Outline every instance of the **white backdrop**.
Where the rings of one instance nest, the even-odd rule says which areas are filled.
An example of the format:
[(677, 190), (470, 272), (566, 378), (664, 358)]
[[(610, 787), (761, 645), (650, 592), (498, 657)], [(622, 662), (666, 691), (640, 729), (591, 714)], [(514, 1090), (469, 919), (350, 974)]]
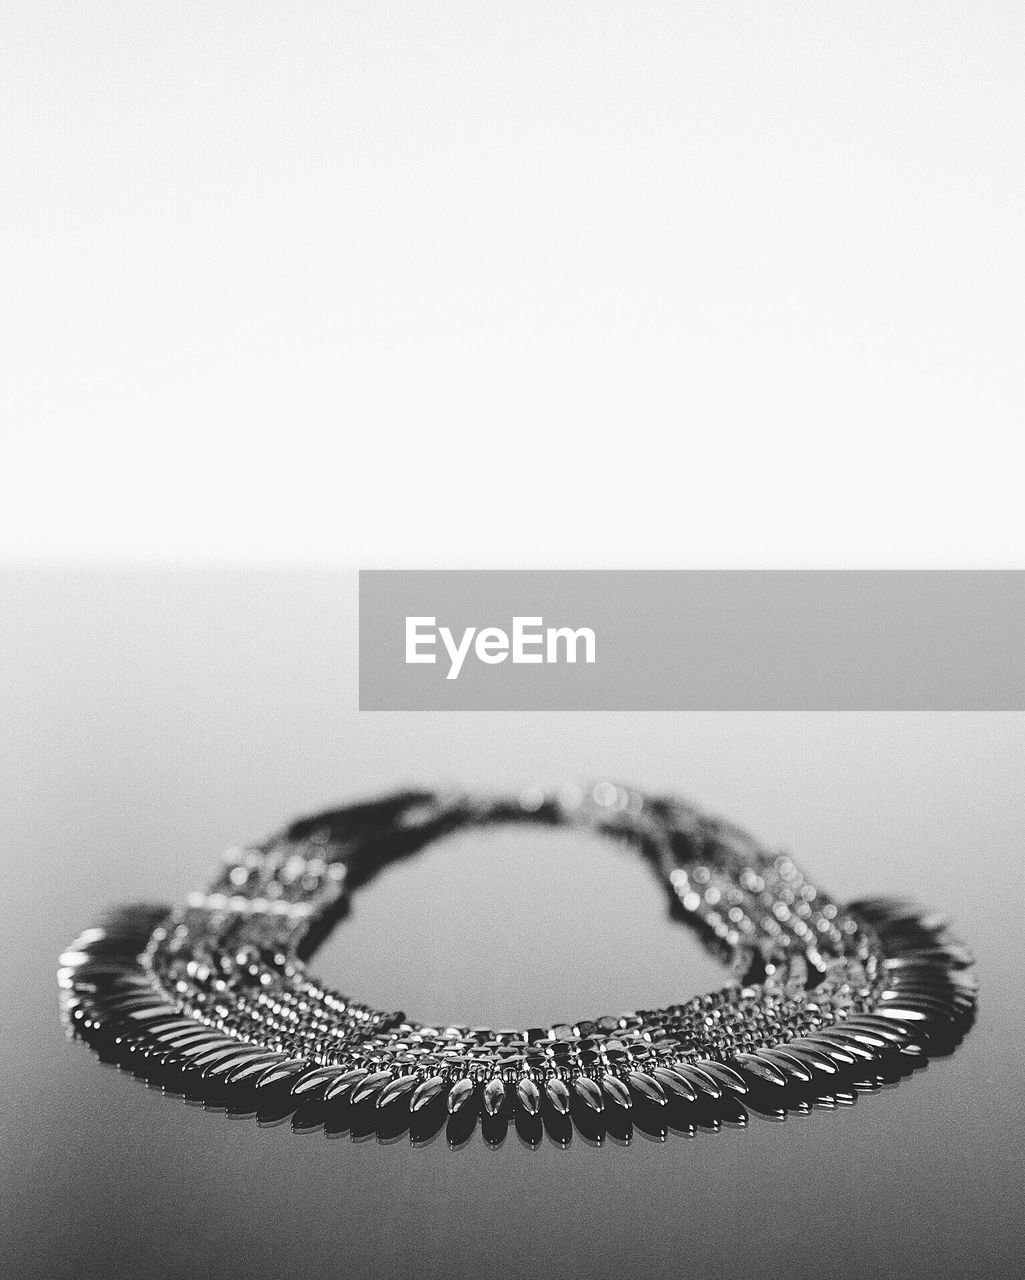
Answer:
[(110, 3), (7, 3), (0, 14), (2, 236), (0, 546), (5, 558), (471, 565), (1021, 565), (1025, 544), (1020, 516), (1025, 193), (1024, 10), (1014, 3), (453, 3)]

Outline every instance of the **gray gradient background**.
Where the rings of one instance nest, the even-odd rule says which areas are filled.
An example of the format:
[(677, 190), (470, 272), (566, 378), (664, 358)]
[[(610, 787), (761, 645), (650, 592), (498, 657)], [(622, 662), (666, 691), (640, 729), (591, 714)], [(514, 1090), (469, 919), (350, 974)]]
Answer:
[[(38, 1276), (605, 1275), (1013, 1276), (1025, 1261), (1022, 1229), (1021, 870), (1025, 720), (1020, 714), (356, 714), (354, 573), (14, 572), (0, 579), (0, 749), (3, 761), (0, 852), (10, 900), (0, 941), (4, 1025), (0, 1251), (10, 1274)], [(56, 953), (106, 903), (137, 898), (175, 900), (203, 881), (222, 848), (314, 808), (409, 782), (511, 787), (608, 774), (652, 788), (675, 788), (787, 848), (836, 895), (908, 891), (949, 912), (981, 958), (982, 1016), (958, 1053), (849, 1110), (658, 1143), (523, 1149), (514, 1136), (493, 1152), (477, 1137), (464, 1150), (341, 1140), (271, 1129), (164, 1098), (64, 1041), (56, 1022)], [(454, 840), (370, 885), (318, 959), (321, 975), (359, 996), (421, 1016), (527, 1024), (671, 1001), (717, 981), (716, 968), (666, 915), (659, 890), (639, 864), (591, 840), (523, 832)]]

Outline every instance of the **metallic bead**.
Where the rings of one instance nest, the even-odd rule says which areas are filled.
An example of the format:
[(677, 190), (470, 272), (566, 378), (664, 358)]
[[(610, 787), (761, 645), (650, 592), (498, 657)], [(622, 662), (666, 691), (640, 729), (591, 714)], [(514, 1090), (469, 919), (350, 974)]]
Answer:
[(351, 1102), (353, 1106), (357, 1106), (361, 1103), (375, 1097), (392, 1078), (390, 1071), (382, 1070), (368, 1075), (355, 1086), (351, 1094)]
[(633, 1071), (628, 1074), (627, 1080), (632, 1091), (644, 1101), (657, 1106), (665, 1106), (668, 1100), (665, 1091), (659, 1082), (650, 1075), (639, 1071)]
[(449, 1091), (447, 1099), (447, 1108), (449, 1113), (454, 1114), (463, 1108), (469, 1101), (474, 1091), (474, 1082), (466, 1077), (456, 1081)]
[(573, 1081), (573, 1089), (586, 1105), (598, 1114), (604, 1110), (604, 1101), (600, 1087), (594, 1080), (584, 1076), (578, 1076)]
[(608, 1072), (602, 1078), (602, 1087), (607, 1097), (620, 1108), (628, 1111), (632, 1106), (632, 1101), (629, 1090), (622, 1080)]
[(698, 1096), (693, 1083), (680, 1072), (667, 1068), (653, 1067), (650, 1074), (664, 1089), (688, 1102), (694, 1102)]
[(552, 1106), (558, 1114), (563, 1115), (568, 1114), (570, 1107), (570, 1096), (568, 1088), (562, 1080), (556, 1077), (552, 1077), (545, 1082), (545, 1093)]
[(776, 1087), (783, 1087), (787, 1083), (786, 1078), (780, 1070), (771, 1062), (761, 1057), (756, 1053), (741, 1052), (734, 1055), (732, 1064), (762, 1084), (766, 1084)]
[(530, 1116), (535, 1116), (540, 1112), (541, 1104), (541, 1096), (536, 1084), (533, 1080), (526, 1076), (517, 1081), (516, 1089), (517, 1099), (523, 1110)]
[(376, 1107), (382, 1109), (397, 1100), (411, 1093), (416, 1087), (418, 1083), (418, 1077), (414, 1074), (409, 1074), (394, 1080), (384, 1088), (378, 1096), (376, 1102)]
[(410, 1102), (410, 1108), (413, 1113), (420, 1111), (439, 1095), (446, 1085), (446, 1077), (435, 1075), (422, 1082), (413, 1092)]
[(487, 1081), (484, 1087), (483, 1095), (485, 1112), (490, 1115), (496, 1115), (502, 1108), (505, 1102), (506, 1092), (505, 1084), (500, 1076), (494, 1076)]

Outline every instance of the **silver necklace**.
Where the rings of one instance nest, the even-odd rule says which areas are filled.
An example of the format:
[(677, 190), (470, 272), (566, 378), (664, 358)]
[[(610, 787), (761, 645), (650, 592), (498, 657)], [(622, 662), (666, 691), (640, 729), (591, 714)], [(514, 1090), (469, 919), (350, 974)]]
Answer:
[[(555, 1137), (576, 1125), (593, 1133), (669, 1116), (685, 1128), (696, 1115), (744, 1122), (747, 1106), (777, 1112), (835, 1105), (902, 1073), (937, 1050), (958, 1041), (973, 1020), (977, 994), (972, 955), (947, 933), (946, 922), (903, 901), (870, 898), (842, 906), (809, 880), (789, 855), (767, 850), (742, 831), (681, 801), (603, 782), (585, 789), (496, 799), (409, 791), (298, 821), (262, 844), (229, 851), (211, 886), (175, 909), (140, 904), (116, 910), (77, 939), (60, 958), (61, 1013), (69, 1029), (115, 1060), (168, 1087), (255, 1107), (315, 1107), (405, 1123), (481, 1116), (497, 1133), (512, 1114), (522, 1137), (533, 1144), (543, 1121)], [(663, 881), (673, 904), (728, 967), (732, 978), (720, 989), (674, 1005), (521, 1030), (429, 1025), (354, 1000), (319, 983), (306, 963), (355, 890), (381, 868), (452, 832), (501, 823), (583, 827), (636, 848)]]

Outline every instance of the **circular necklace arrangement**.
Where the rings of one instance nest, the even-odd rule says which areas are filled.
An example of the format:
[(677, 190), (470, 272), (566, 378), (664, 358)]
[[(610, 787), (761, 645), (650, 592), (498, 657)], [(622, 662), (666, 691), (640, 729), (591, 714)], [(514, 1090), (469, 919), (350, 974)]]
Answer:
[[(768, 851), (742, 831), (681, 801), (603, 782), (586, 789), (496, 799), (404, 792), (300, 820), (262, 844), (229, 851), (212, 885), (175, 909), (140, 904), (117, 909), (78, 938), (59, 959), (62, 1016), (73, 1034), (162, 1087), (264, 1113), (345, 1116), (352, 1127), (435, 1132), (447, 1122), (451, 1141), (480, 1115), (486, 1134), (499, 1141), (511, 1117), (524, 1140), (535, 1146), (544, 1124), (555, 1141), (568, 1141), (569, 1132), (627, 1134), (631, 1126), (659, 1129), (746, 1120), (748, 1108), (778, 1114), (850, 1101), (961, 1039), (974, 1017), (977, 994), (971, 953), (947, 933), (946, 922), (903, 901), (872, 899), (841, 905), (808, 879), (788, 854)], [(383, 867), (452, 832), (500, 823), (584, 827), (635, 848), (656, 871), (676, 908), (734, 975), (721, 989), (669, 1006), (521, 1030), (429, 1025), (354, 1000), (317, 982), (306, 964), (357, 888)]]

